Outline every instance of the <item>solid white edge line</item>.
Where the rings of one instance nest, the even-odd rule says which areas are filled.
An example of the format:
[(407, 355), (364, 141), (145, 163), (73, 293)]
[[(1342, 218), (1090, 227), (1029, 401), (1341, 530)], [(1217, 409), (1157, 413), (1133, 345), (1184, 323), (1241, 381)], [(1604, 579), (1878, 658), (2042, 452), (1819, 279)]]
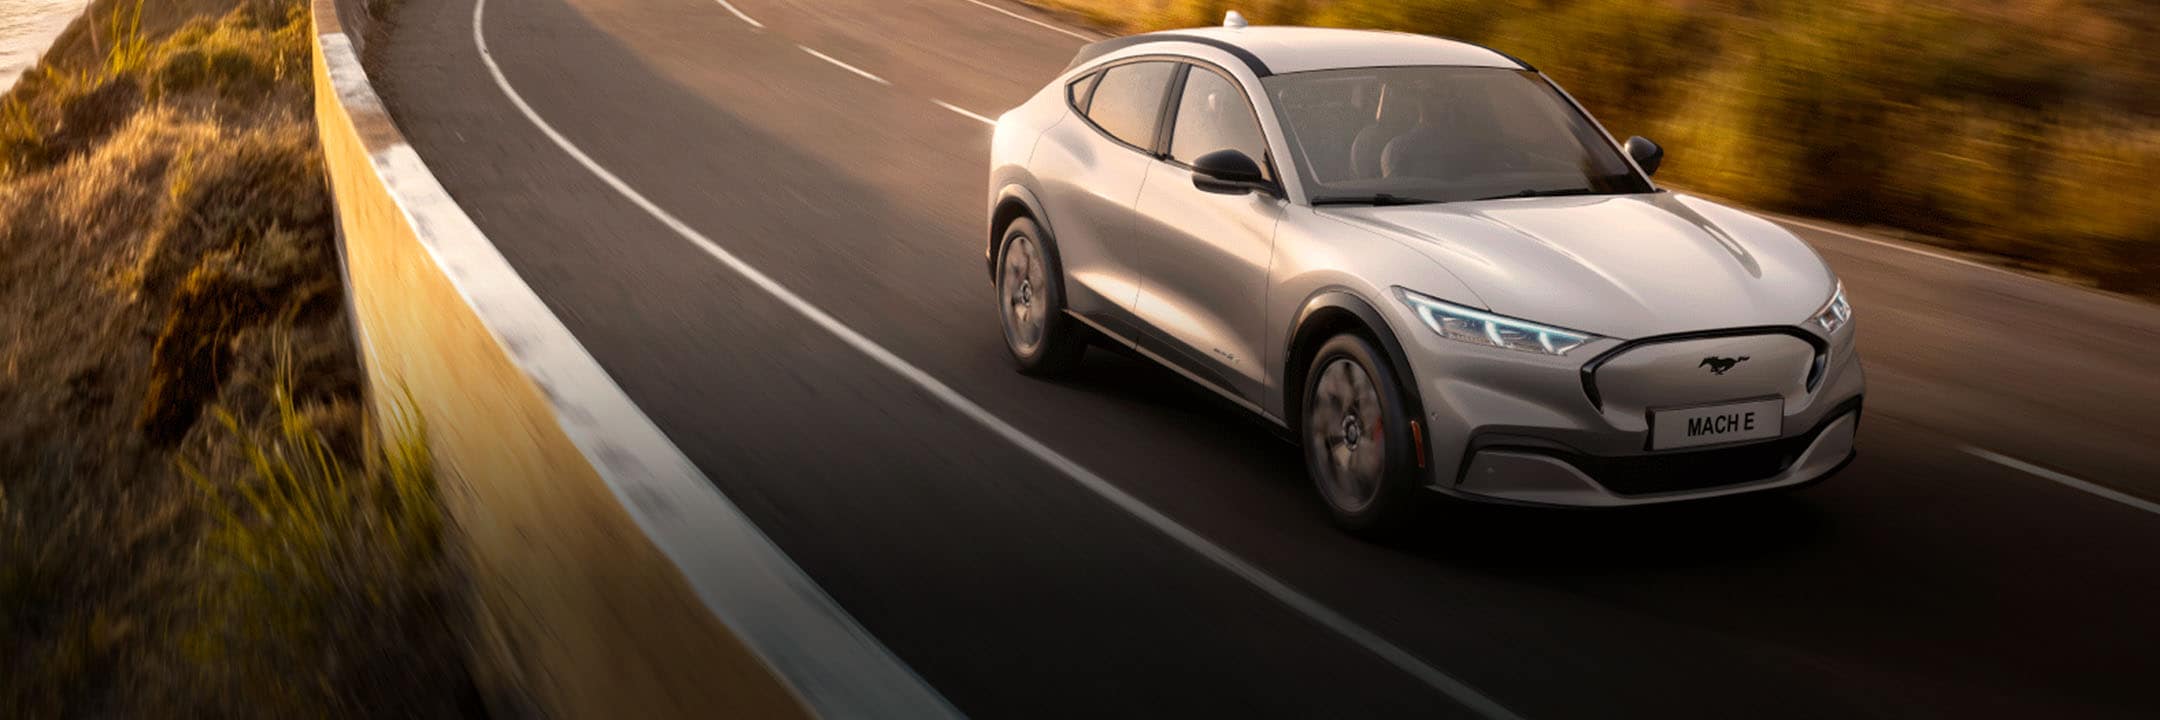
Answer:
[(997, 121), (993, 119), (932, 97), (931, 102), (949, 111), (978, 121), (985, 124), (994, 126)]
[(764, 25), (737, 8), (726, 0), (714, 0), (721, 6), (733, 14), (741, 20), (755, 28), (763, 29)]
[(1761, 217), (1774, 223), (1807, 229), (1898, 251), (1922, 256), (1974, 268), (2017, 277), (2031, 277), (2012, 270), (1907, 243), (1872, 237), (1810, 221), (1751, 208), (1738, 201), (1685, 188), (1663, 186), (1672, 191), (1730, 206), (1738, 210)]
[(830, 56), (804, 45), (796, 46), (804, 52), (850, 72), (880, 84), (890, 86), (890, 82), (876, 75)]
[(1034, 18), (979, 0), (966, 0), (980, 7), (1053, 31), (1085, 41), (1092, 42), (1098, 38), (1066, 28)]
[(1775, 222), (1799, 227), (1891, 249), (1979, 269), (2023, 277), (2012, 271), (1972, 260), (1889, 240), (1864, 236), (1856, 233), (1808, 221), (1779, 216), (1768, 216)]
[[(654, 203), (590, 157), (552, 127), (517, 93), (488, 53), (480, 26), (485, 0), (475, 0), (474, 35), (482, 59), (501, 90), (537, 128), (558, 147), (626, 199), (731, 270), (847, 344), (995, 434), (1070, 477), (1075, 482), (1316, 623), (1336, 633), (1480, 715), (1495, 720), (1515, 720), (1520, 717), (1473, 688), (1229, 552), (1008, 423), (919, 368), (855, 330), (738, 257)], [(758, 637), (768, 642), (783, 638)]]
[[(843, 609), (714, 485), (619, 387), (472, 226), (473, 250), (491, 255), (504, 272), (493, 281), (515, 286), (533, 309), (521, 321), (546, 327), (544, 339), (561, 341), (552, 349), (564, 355), (541, 370), (571, 371), (537, 379), (555, 394), (595, 401), (578, 408), (580, 415), (597, 414), (565, 425), (630, 514), (696, 590), (708, 609), (758, 657), (817, 717), (848, 718), (866, 717), (957, 718), (961, 714), (902, 660)], [(485, 0), (474, 1), (472, 37), (484, 66), (499, 88), (536, 128), (598, 177), (675, 227), (680, 222), (661, 214), (548, 125), (512, 86), (490, 53), (483, 33)], [(455, 210), (455, 203), (437, 189), (441, 204)], [(457, 218), (470, 228), (472, 222), (458, 211)], [(409, 147), (399, 149), (419, 164)], [(456, 278), (457, 265), (445, 269)]]
[(2046, 468), (1980, 448), (1969, 446), (1962, 446), (1963, 451), (1976, 457), (2075, 489), (2160, 516), (2160, 504)]

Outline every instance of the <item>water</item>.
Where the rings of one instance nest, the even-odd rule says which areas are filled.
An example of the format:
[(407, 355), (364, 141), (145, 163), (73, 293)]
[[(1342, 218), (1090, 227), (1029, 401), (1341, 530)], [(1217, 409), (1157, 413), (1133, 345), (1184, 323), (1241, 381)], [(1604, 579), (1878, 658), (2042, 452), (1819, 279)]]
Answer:
[(11, 87), (20, 74), (34, 65), (56, 35), (64, 29), (81, 12), (86, 0), (0, 0), (0, 89)]

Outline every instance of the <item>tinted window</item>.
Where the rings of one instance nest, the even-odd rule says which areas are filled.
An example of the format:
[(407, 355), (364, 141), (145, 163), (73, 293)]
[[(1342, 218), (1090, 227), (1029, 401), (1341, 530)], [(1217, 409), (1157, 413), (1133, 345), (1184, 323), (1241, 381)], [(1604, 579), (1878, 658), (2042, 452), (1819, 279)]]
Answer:
[(1142, 148), (1150, 147), (1169, 78), (1178, 65), (1170, 61), (1134, 63), (1112, 67), (1103, 73), (1095, 88), (1088, 105), (1087, 117), (1106, 132), (1124, 142)]
[(1589, 118), (1577, 110), (1548, 82), (1533, 72), (1494, 68), (1413, 66), (1304, 72), (1272, 76), (1260, 82), (1272, 100), (1294, 164), (1317, 203), (1330, 198), (1353, 200), (1385, 193), (1401, 200), (1460, 201), (1511, 196), (1649, 193), (1650, 187)]
[(1097, 80), (1100, 78), (1100, 74), (1090, 74), (1072, 82), (1068, 87), (1068, 98), (1072, 107), (1083, 112), (1087, 109), (1091, 93)]
[(1266, 145), (1263, 132), (1245, 98), (1234, 82), (1212, 71), (1196, 67), (1189, 74), (1180, 99), (1170, 146), (1172, 159), (1190, 166), (1202, 155), (1225, 149), (1234, 149), (1242, 152), (1266, 169)]

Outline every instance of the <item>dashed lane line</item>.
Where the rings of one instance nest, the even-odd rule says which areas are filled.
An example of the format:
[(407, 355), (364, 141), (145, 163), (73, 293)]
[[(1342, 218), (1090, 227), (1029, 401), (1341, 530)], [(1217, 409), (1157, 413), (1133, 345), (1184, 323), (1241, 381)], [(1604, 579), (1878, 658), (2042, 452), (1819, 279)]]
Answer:
[(796, 46), (804, 52), (850, 72), (880, 84), (890, 86), (890, 82), (879, 76), (845, 62), (804, 45)]
[(1088, 42), (1094, 42), (1098, 38), (1028, 16), (979, 0), (966, 0), (974, 5), (1056, 32)]
[(2152, 501), (2103, 486), (2053, 470), (1987, 450), (1970, 446), (1964, 446), (1960, 448), (1966, 453), (1990, 462), (2054, 482), (2058, 484), (2160, 516), (2160, 504)]
[(978, 121), (987, 125), (995, 125), (996, 121), (991, 118), (932, 97), (931, 102), (946, 110)]
[(757, 29), (763, 29), (764, 25), (760, 22), (745, 13), (726, 0), (716, 0), (718, 4), (733, 14), (739, 19)]

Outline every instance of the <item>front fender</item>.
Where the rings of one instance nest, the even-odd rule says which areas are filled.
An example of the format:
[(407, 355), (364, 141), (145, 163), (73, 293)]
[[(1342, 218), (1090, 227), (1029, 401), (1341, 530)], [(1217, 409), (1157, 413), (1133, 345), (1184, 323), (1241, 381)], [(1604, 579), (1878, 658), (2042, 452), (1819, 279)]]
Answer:
[[(1378, 308), (1350, 288), (1342, 286), (1328, 286), (1315, 291), (1300, 306), (1287, 330), (1286, 348), (1302, 348), (1326, 339), (1304, 337), (1313, 329), (1315, 316), (1330, 311), (1346, 312), (1355, 317), (1372, 332), (1404, 384), (1405, 398), (1413, 418), (1422, 418), (1422, 407), (1415, 372), (1392, 324)], [(1289, 393), (1303, 393), (1302, 387), (1292, 388), (1287, 381), (1294, 375), (1287, 369), (1300, 359), (1286, 352), (1284, 359), (1284, 383), (1278, 385), (1280, 396), (1275, 406), (1283, 409), (1286, 423), (1295, 429), (1303, 417), (1291, 417), (1294, 403)]]

